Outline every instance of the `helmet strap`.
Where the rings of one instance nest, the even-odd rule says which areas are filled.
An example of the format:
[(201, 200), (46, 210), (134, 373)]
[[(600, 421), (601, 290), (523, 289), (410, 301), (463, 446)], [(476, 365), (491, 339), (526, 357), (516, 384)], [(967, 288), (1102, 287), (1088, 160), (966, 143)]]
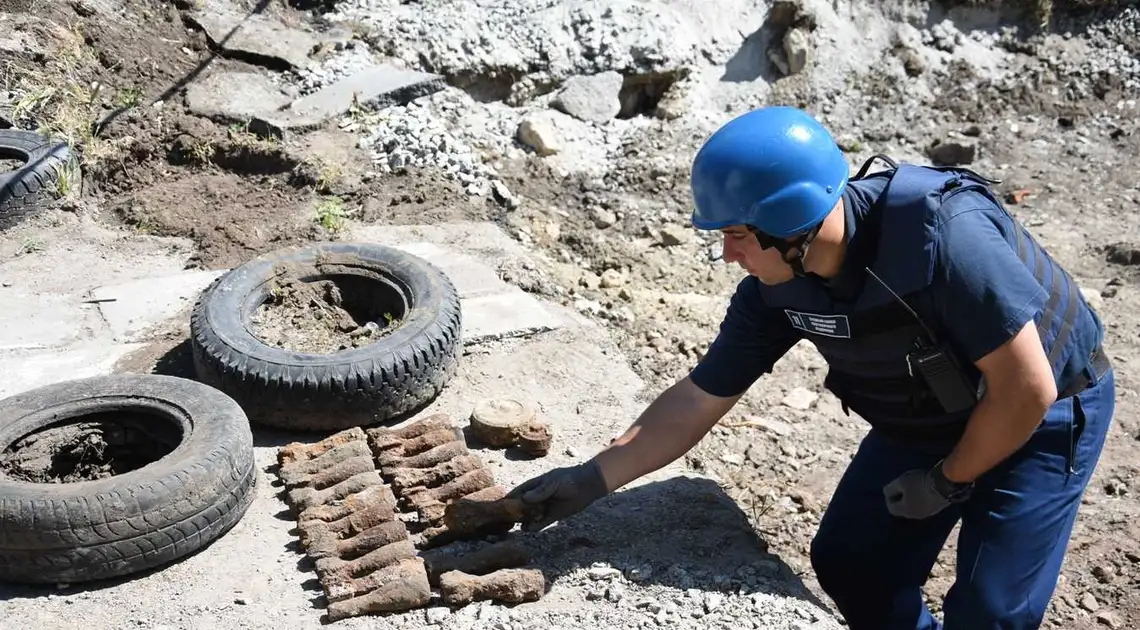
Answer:
[[(797, 277), (805, 277), (809, 274), (804, 270), (804, 259), (812, 242), (819, 232), (822, 226), (822, 222), (790, 241), (764, 233), (752, 226), (748, 226), (756, 238), (762, 249), (774, 248), (780, 252), (782, 260), (790, 266)], [(793, 249), (797, 251), (790, 260), (789, 254)]]

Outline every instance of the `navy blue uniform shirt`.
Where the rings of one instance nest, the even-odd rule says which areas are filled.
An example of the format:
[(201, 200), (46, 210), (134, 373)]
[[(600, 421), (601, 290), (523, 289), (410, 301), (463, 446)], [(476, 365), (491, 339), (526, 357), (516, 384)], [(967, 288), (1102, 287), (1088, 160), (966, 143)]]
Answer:
[[(923, 319), (951, 343), (963, 362), (973, 363), (1006, 342), (1032, 319), (1040, 319), (1050, 298), (1050, 285), (1065, 286), (1046, 273), (1044, 283), (1035, 277), (1033, 268), (1046, 269), (1047, 255), (1033, 245), (1028, 266), (1018, 255), (1020, 227), (1005, 211), (979, 192), (965, 191), (949, 198), (934, 223), (933, 265), (927, 310), (916, 307)], [(750, 275), (739, 282), (717, 336), (700, 363), (691, 371), (691, 378), (700, 389), (717, 396), (733, 396), (744, 392), (762, 375), (771, 371), (774, 365), (801, 337), (783, 309), (766, 306), (765, 295), (787, 295), (808, 283), (820, 284), (819, 278), (798, 278), (770, 288)], [(875, 245), (868, 219), (881, 208), (875, 204), (888, 179), (876, 174), (850, 183), (843, 194), (848, 251), (840, 273), (823, 287), (834, 302), (854, 302), (867, 278), (863, 268)], [(1078, 293), (1057, 301), (1066, 308), (1072, 298), (1077, 323), (1055, 354), (1054, 371), (1059, 390), (1087, 365), (1087, 357), (1101, 342), (1104, 327)]]

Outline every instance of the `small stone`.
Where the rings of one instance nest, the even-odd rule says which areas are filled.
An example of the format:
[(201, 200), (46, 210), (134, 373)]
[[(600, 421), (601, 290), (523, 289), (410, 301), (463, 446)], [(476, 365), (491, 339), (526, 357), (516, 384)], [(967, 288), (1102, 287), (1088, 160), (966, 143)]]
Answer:
[(624, 588), (618, 583), (607, 588), (605, 592), (605, 599), (616, 604), (621, 601), (625, 594)]
[(600, 280), (600, 286), (603, 288), (616, 288), (625, 284), (626, 279), (624, 274), (620, 271), (616, 269), (607, 269), (602, 274)]
[(744, 458), (741, 454), (726, 452), (720, 455), (719, 459), (723, 462), (730, 465), (740, 465), (744, 463)]
[(976, 156), (977, 144), (973, 141), (943, 141), (935, 144), (929, 148), (927, 152), (928, 156), (935, 165), (952, 166), (969, 164), (973, 162)]
[(719, 241), (708, 246), (707, 256), (710, 261), (716, 261), (723, 258), (723, 242)]
[(442, 606), (437, 607), (433, 607), (425, 609), (425, 619), (427, 624), (440, 624), (450, 616), (451, 612), (449, 608)]
[(707, 593), (704, 599), (704, 611), (710, 613), (720, 608), (723, 603), (724, 603), (725, 599), (723, 595), (719, 593)]
[(784, 36), (783, 45), (786, 58), (786, 68), (789, 75), (801, 73), (810, 62), (810, 36), (806, 30), (798, 27), (788, 30)]
[(680, 245), (686, 242), (690, 234), (688, 230), (683, 227), (674, 225), (669, 225), (661, 229), (660, 237), (660, 241), (663, 246), (670, 247)]
[(1079, 606), (1087, 611), (1095, 613), (1099, 608), (1100, 604), (1092, 593), (1086, 591), (1081, 597), (1079, 601)]
[(621, 571), (615, 568), (606, 566), (598, 566), (587, 569), (587, 576), (593, 580), (611, 580), (621, 576)]
[(1093, 575), (1102, 583), (1106, 584), (1111, 583), (1114, 576), (1112, 569), (1103, 565), (1097, 565), (1092, 571)]
[(795, 387), (782, 401), (783, 405), (799, 410), (807, 410), (813, 405), (818, 398), (818, 395), (811, 391), (801, 387)]
[(614, 225), (617, 221), (616, 214), (603, 208), (595, 208), (590, 211), (591, 218), (595, 226), (600, 229), (604, 229)]
[(1123, 627), (1112, 613), (1106, 611), (1097, 614), (1096, 619), (1098, 623), (1107, 627), (1113, 630), (1116, 630)]
[(512, 210), (518, 206), (518, 201), (509, 190), (504, 183), (495, 179), (492, 183), (492, 191), (494, 199), (504, 207)]
[(637, 583), (642, 583), (648, 580), (653, 575), (653, 570), (651, 566), (646, 565), (629, 569), (626, 573), (626, 578), (631, 581)]
[(552, 112), (535, 112), (525, 116), (520, 123), (517, 132), (518, 139), (524, 144), (532, 148), (538, 155), (543, 157), (556, 154), (562, 150), (553, 116), (548, 115)]

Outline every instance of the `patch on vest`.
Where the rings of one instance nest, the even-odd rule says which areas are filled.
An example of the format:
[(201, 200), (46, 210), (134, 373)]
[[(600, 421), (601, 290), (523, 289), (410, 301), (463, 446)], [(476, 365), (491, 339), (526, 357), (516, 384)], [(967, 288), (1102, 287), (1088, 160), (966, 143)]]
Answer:
[(851, 338), (851, 330), (847, 315), (826, 315), (793, 311), (789, 309), (784, 309), (793, 327), (809, 333), (838, 338)]

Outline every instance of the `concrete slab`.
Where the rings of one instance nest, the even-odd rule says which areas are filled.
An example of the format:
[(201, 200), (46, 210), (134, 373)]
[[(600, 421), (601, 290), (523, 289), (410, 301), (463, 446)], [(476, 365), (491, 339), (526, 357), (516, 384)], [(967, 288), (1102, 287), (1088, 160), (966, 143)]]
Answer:
[(361, 226), (351, 232), (349, 239), (378, 243), (403, 249), (420, 256), (436, 264), (451, 277), (461, 295), (464, 317), (464, 342), (468, 345), (477, 345), (491, 340), (522, 336), (569, 327), (595, 327), (595, 323), (574, 310), (543, 301), (500, 279), (495, 269), (502, 265), (528, 265), (533, 255), (494, 224), (477, 222), (457, 222), (445, 224), (405, 226)]
[(98, 325), (98, 318), (94, 308), (79, 301), (75, 296), (48, 293), (42, 294), (33, 294), (10, 288), (0, 288), (0, 335), (0, 351), (28, 349), (43, 349), (60, 347), (81, 338), (88, 328)]
[(504, 292), (512, 288), (501, 279), (495, 271), (475, 258), (455, 251), (446, 249), (430, 242), (401, 244), (394, 247), (425, 259), (439, 267), (451, 279), (462, 299)]
[(393, 66), (381, 65), (356, 73), (292, 102), (287, 109), (254, 117), (250, 126), (254, 132), (266, 135), (283, 136), (288, 132), (314, 128), (333, 118), (347, 113), (355, 101), (364, 106), (379, 107), (405, 103), (440, 90), (446, 86), (446, 80), (443, 76), (398, 68)]
[(470, 298), (462, 301), (463, 318), (463, 340), (466, 345), (476, 345), (490, 341), (551, 331), (564, 327), (568, 324), (566, 320), (547, 310), (533, 297), (517, 288), (509, 288), (506, 292), (502, 292)]
[(99, 308), (116, 342), (140, 341), (147, 338), (147, 332), (178, 314), (191, 304), (208, 284), (224, 272), (216, 270), (187, 271), (176, 275), (142, 279), (115, 285), (96, 288), (90, 292), (92, 299), (99, 300)]
[(218, 72), (193, 82), (187, 87), (186, 96), (188, 108), (195, 114), (222, 122), (245, 122), (259, 114), (274, 111), (289, 104), (290, 98), (280, 91), (274, 83), (264, 73), (242, 72)]
[(438, 91), (446, 87), (446, 79), (441, 75), (403, 69), (392, 66), (380, 65), (358, 72), (294, 101), (289, 107), (291, 114), (314, 115), (330, 118), (347, 112), (355, 100), (365, 106), (381, 106), (407, 102)]
[(109, 373), (113, 365), (125, 355), (143, 347), (142, 343), (124, 344), (110, 344), (96, 340), (64, 349), (41, 352), (11, 352), (0, 355), (0, 399), (47, 384)]
[(461, 299), (464, 322), (463, 338), (465, 344), (474, 345), (488, 341), (555, 330), (574, 322), (560, 314), (548, 309), (534, 297), (500, 279), (495, 271), (475, 257), (427, 241), (390, 245), (421, 257), (438, 266), (454, 283)]
[(190, 14), (190, 18), (205, 31), (212, 44), (227, 52), (299, 68), (305, 67), (310, 63), (309, 54), (321, 42), (316, 36), (304, 30), (290, 27), (273, 17), (259, 13), (249, 14), (237, 4), (223, 0), (203, 0), (198, 9)]

